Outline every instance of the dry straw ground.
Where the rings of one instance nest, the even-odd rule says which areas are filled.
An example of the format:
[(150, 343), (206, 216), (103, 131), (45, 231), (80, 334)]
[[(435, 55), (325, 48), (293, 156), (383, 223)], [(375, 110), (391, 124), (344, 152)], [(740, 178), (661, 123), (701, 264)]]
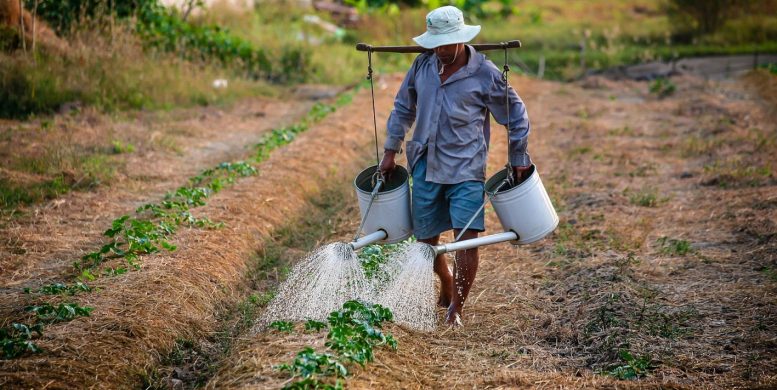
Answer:
[[(777, 386), (777, 305), (777, 184), (774, 159), (777, 143), (773, 105), (742, 81), (710, 81), (679, 77), (675, 94), (663, 99), (649, 93), (647, 83), (590, 78), (572, 85), (518, 78), (513, 82), (527, 103), (534, 124), (530, 150), (562, 219), (557, 233), (539, 244), (515, 249), (503, 244), (483, 249), (480, 273), (464, 313), (464, 328), (453, 330), (442, 326), (430, 335), (391, 327), (399, 342), (398, 352), (379, 351), (376, 361), (347, 381), (351, 388), (772, 388)], [(327, 184), (347, 185), (371, 151), (369, 97), (363, 91), (354, 101), (278, 152), (260, 167), (261, 174), (217, 195), (199, 213), (227, 223), (227, 228), (213, 231), (187, 230), (175, 238), (179, 251), (145, 258), (143, 270), (100, 282), (101, 292), (83, 296), (78, 302), (96, 307), (92, 317), (49, 327), (40, 344), (49, 352), (0, 363), (0, 384), (6, 387), (136, 387), (139, 372), (156, 365), (178, 339), (201, 340), (216, 329), (221, 311), (249, 293), (242, 283), (246, 261), (273, 229), (283, 225), (305, 210), (307, 200)], [(273, 388), (287, 381), (272, 366), (289, 361), (303, 345), (322, 345), (320, 336), (288, 336), (270, 332), (242, 335), (207, 386), (217, 388)], [(636, 381), (622, 381), (600, 374), (626, 364), (619, 355), (622, 349), (650, 360), (649, 376)], [(19, 293), (23, 277), (4, 289), (2, 315), (17, 316), (25, 303)], [(385, 120), (398, 79), (393, 77), (378, 93), (379, 123)], [(493, 172), (504, 162), (504, 135), (494, 131), (490, 168)], [(327, 239), (343, 239), (355, 225), (355, 208), (345, 209), (346, 228)], [(94, 243), (107, 220), (96, 218), (89, 236)], [(88, 247), (84, 243), (61, 258), (74, 259)], [(488, 212), (488, 230), (499, 230), (494, 213)], [(93, 212), (70, 209), (71, 216)], [(64, 220), (70, 214), (51, 209)]]
[[(370, 141), (370, 132), (363, 131), (368, 121), (366, 91), (361, 91), (359, 102), (332, 114), (316, 126), (298, 137), (293, 144), (278, 151), (258, 167), (259, 173), (212, 197), (208, 205), (197, 209), (196, 213), (227, 224), (225, 228), (213, 230), (182, 230), (171, 242), (180, 248), (174, 252), (144, 257), (142, 270), (115, 277), (98, 279), (94, 284), (99, 292), (76, 296), (75, 302), (95, 308), (91, 317), (49, 326), (38, 343), (47, 352), (18, 359), (0, 361), (0, 388), (112, 388), (137, 387), (145, 370), (157, 364), (160, 356), (167, 353), (177, 339), (201, 339), (218, 328), (218, 315), (241, 299), (247, 260), (257, 252), (270, 231), (302, 211), (306, 201), (332, 180), (345, 182), (359, 169)], [(23, 308), (35, 300), (22, 293), (22, 286), (32, 287), (54, 280), (62, 280), (71, 270), (66, 266), (100, 244), (100, 232), (106, 228), (111, 218), (130, 211), (140, 203), (159, 199), (151, 188), (128, 196), (121, 187), (93, 193), (75, 193), (62, 198), (63, 207), (44, 206), (42, 213), (13, 223), (13, 245), (34, 249), (40, 256), (29, 256), (27, 262), (3, 257), (3, 266), (13, 264), (12, 270), (4, 271), (0, 313), (8, 324), (23, 315)], [(213, 123), (212, 132), (241, 131), (228, 123)], [(275, 105), (275, 111), (267, 116), (278, 119), (293, 109)], [(159, 172), (150, 161), (146, 173)], [(385, 107), (392, 99), (387, 95), (379, 103)]]
[[(677, 93), (663, 100), (649, 93), (646, 82), (616, 82), (593, 78), (572, 85), (521, 79), (514, 84), (527, 102), (534, 126), (530, 149), (562, 219), (557, 233), (538, 245), (516, 248), (500, 245), (483, 249), (481, 268), (465, 312), (463, 329), (452, 330), (441, 324), (437, 332), (426, 334), (390, 327), (400, 343), (398, 352), (379, 351), (376, 361), (347, 381), (350, 388), (771, 388), (777, 386), (777, 311), (775, 270), (777, 266), (777, 183), (773, 156), (777, 150), (777, 133), (771, 104), (743, 82), (676, 78)], [(272, 331), (242, 338), (231, 357), (221, 364), (222, 370), (208, 383), (211, 388), (277, 388), (288, 380), (272, 366), (290, 361), (304, 345), (322, 346), (321, 337), (288, 335)], [(601, 374), (627, 363), (619, 356), (622, 349), (650, 360), (649, 376), (637, 381), (621, 381)], [(497, 170), (504, 160), (504, 135), (495, 133), (489, 170)], [(493, 212), (488, 214), (488, 230), (494, 232), (500, 228)]]

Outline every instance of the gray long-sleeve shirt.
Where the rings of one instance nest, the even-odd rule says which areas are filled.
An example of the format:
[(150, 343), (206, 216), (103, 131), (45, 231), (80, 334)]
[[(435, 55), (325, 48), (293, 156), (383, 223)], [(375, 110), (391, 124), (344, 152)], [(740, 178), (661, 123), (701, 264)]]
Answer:
[[(416, 121), (416, 127), (411, 140), (407, 140), (405, 149), (410, 168), (426, 153), (427, 159), (427, 181), (443, 184), (454, 184), (470, 180), (484, 181), (490, 130), (489, 111), (499, 124), (507, 125), (507, 109), (505, 103), (505, 84), (500, 70), (482, 54), (467, 45), (470, 57), (467, 64), (452, 75), (441, 85), (438, 71), (438, 60), (436, 55), (430, 52), (419, 55), (408, 72), (396, 97), (394, 106), (387, 123), (387, 137), (384, 147), (389, 150), (399, 151), (407, 132)], [(530, 129), (529, 119), (523, 101), (511, 87), (509, 91), (510, 123), (508, 127), (510, 162), (512, 166), (524, 166), (532, 164), (527, 149), (527, 139)]]

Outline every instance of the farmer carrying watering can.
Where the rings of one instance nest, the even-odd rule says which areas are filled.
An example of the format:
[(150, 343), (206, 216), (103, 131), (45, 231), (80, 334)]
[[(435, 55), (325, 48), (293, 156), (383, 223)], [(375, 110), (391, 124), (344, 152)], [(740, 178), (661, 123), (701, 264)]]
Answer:
[[(501, 124), (507, 126), (509, 137), (509, 160), (516, 183), (529, 176), (532, 162), (527, 151), (527, 140), (530, 128), (527, 112), (522, 100), (503, 78), (503, 74), (490, 60), (465, 43), (470, 41), (480, 32), (480, 26), (465, 25), (462, 11), (452, 6), (445, 6), (429, 12), (426, 19), (427, 32), (413, 39), (416, 43), (433, 51), (419, 55), (408, 72), (396, 97), (394, 106), (387, 123), (387, 135), (380, 170), (387, 175), (395, 168), (395, 155), (401, 152), (403, 142), (413, 180), (412, 203), (414, 233), (419, 241), (437, 246), (441, 233), (453, 229), (456, 237), (475, 213), (480, 213), (461, 236), (462, 240), (475, 238), (485, 229), (483, 211), (479, 210), (484, 200), (484, 186), (487, 156), (490, 135), (489, 112)], [(453, 326), (461, 326), (461, 313), (478, 269), (478, 248), (456, 251), (454, 272), (452, 276), (443, 255), (438, 255), (434, 261), (434, 270), (442, 281), (438, 305), (447, 308), (446, 322)], [(405, 141), (405, 135), (415, 121), (416, 127), (411, 140)]]

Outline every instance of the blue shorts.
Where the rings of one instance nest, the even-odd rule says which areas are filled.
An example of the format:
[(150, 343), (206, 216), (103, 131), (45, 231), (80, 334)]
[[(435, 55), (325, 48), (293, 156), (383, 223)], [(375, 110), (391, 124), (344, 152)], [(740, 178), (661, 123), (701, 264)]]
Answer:
[[(426, 157), (424, 156), (415, 164), (412, 174), (412, 210), (414, 234), (418, 240), (431, 238), (451, 229), (463, 229), (484, 201), (484, 183), (480, 181), (467, 181), (456, 184), (439, 184), (426, 181)], [(482, 209), (467, 230), (484, 231), (484, 213)]]

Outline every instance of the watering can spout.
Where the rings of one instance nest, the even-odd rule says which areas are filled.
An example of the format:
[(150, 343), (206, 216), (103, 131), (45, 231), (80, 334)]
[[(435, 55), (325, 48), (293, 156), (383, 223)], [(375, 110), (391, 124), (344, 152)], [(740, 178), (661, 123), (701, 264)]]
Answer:
[(441, 244), (433, 247), (436, 256), (437, 255), (454, 251), (471, 249), (482, 246), (509, 241), (515, 241), (519, 239), (518, 234), (512, 231), (507, 231), (505, 232), (499, 233), (462, 241), (452, 242), (454, 243)]
[(355, 250), (358, 250), (364, 247), (369, 245), (386, 239), (387, 235), (386, 231), (381, 229), (373, 233), (364, 236), (348, 244)]

